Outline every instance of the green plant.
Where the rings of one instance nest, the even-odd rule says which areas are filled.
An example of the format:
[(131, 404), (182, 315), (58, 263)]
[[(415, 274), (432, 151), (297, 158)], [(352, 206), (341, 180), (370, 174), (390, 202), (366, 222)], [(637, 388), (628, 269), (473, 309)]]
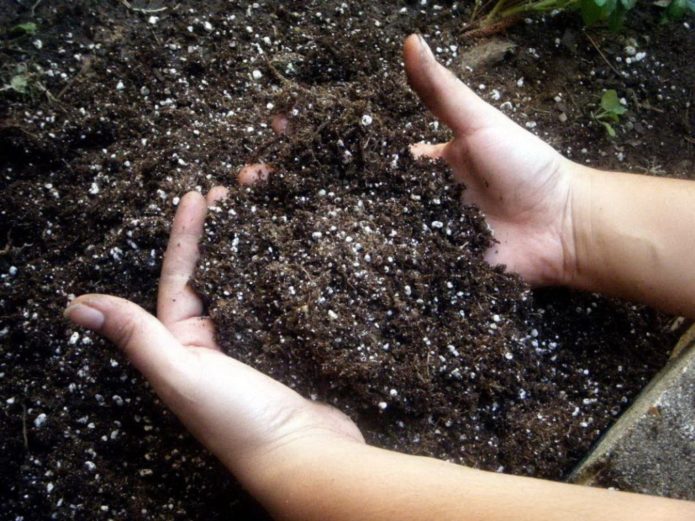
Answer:
[[(479, 31), (487, 34), (486, 28), (505, 27), (509, 25), (509, 21), (529, 15), (554, 11), (573, 10), (579, 11), (585, 24), (590, 26), (599, 23), (605, 23), (613, 30), (617, 30), (622, 27), (626, 14), (636, 6), (638, 0), (489, 0), (476, 0), (473, 9), (472, 20)], [(695, 12), (695, 0), (658, 0), (653, 3), (664, 8), (663, 21), (677, 20), (683, 17), (688, 10)]]
[(601, 22), (606, 22), (612, 30), (619, 30), (622, 26), (627, 12), (635, 7), (637, 0), (581, 0), (580, 7), (581, 15), (583, 20), (586, 25), (592, 25)]
[(38, 30), (37, 25), (33, 22), (27, 22), (16, 25), (10, 29), (10, 34), (16, 35), (18, 36), (27, 35), (31, 36), (36, 34)]
[(0, 88), (0, 92), (11, 91), (24, 95), (29, 94), (34, 86), (33, 75), (27, 68), (26, 64), (20, 64), (15, 67), (12, 75), (10, 76), (9, 81)]
[(11, 78), (9, 86), (13, 90), (21, 94), (26, 94), (29, 86), (28, 77), (25, 75), (16, 75)]
[(602, 96), (600, 102), (600, 110), (592, 114), (592, 117), (606, 129), (607, 134), (611, 137), (615, 137), (616, 133), (611, 123), (618, 123), (620, 120), (620, 116), (624, 114), (628, 109), (621, 103), (615, 90), (611, 89), (606, 91)]
[(680, 20), (686, 13), (688, 11), (695, 13), (695, 0), (658, 0), (655, 4), (665, 8), (662, 18), (662, 23)]
[(28, 94), (30, 87), (30, 78), (27, 74), (19, 73), (11, 77), (9, 83), (4, 85), (5, 86), (0, 87), (0, 92), (7, 91), (13, 91), (20, 94)]
[(581, 0), (497, 0), (483, 21), (483, 24), (488, 25), (499, 21), (506, 18), (535, 13), (541, 13), (556, 10), (562, 10), (575, 8)]

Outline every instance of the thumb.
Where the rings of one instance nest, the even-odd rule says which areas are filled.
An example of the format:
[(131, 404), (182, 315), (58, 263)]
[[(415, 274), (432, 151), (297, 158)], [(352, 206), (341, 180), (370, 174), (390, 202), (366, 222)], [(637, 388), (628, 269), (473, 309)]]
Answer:
[(410, 85), (433, 114), (453, 131), (455, 135), (466, 135), (482, 127), (506, 117), (499, 111), (484, 101), (445, 67), (437, 62), (431, 50), (425, 41), (420, 35), (412, 34), (404, 42), (404, 57), (406, 72)]
[(72, 301), (64, 312), (65, 317), (80, 326), (94, 331), (102, 335), (118, 346), (126, 355), (132, 363), (145, 377), (166, 403), (189, 373), (190, 361), (190, 354), (163, 325), (159, 320), (139, 306), (122, 298), (107, 295), (87, 294), (79, 297)]

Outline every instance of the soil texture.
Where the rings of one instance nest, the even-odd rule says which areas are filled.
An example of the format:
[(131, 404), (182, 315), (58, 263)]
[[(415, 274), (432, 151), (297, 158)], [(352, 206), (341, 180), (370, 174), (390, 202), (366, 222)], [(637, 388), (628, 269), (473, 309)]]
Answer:
[[(510, 28), (493, 50), (463, 36), (470, 8), (452, 2), (176, 2), (157, 12), (138, 11), (159, 4), (81, 1), (4, 3), (0, 8), (0, 83), (9, 85), (17, 74), (27, 78), (27, 92), (0, 91), (0, 464), (0, 519), (266, 519), (265, 514), (184, 430), (121, 355), (100, 338), (66, 324), (61, 313), (71, 296), (91, 291), (117, 294), (153, 310), (161, 259), (175, 207), (184, 191), (229, 185), (231, 196), (208, 218), (203, 255), (195, 281), (218, 325), (220, 342), (227, 351), (313, 397), (333, 403), (356, 419), (372, 443), (412, 453), (427, 454), (489, 469), (561, 480), (665, 362), (681, 323), (642, 307), (564, 290), (531, 291), (516, 277), (482, 263), (482, 253), (491, 239), (481, 214), (458, 204), (459, 191), (445, 165), (411, 159), (406, 147), (420, 140), (443, 141), (450, 135), (425, 110), (406, 86), (400, 55), (403, 37), (421, 31), (439, 57), (481, 95), (574, 160), (610, 168), (677, 177), (692, 177), (695, 154), (693, 99), (695, 40), (688, 24), (658, 25), (658, 11), (637, 10), (621, 34), (584, 29), (571, 13), (534, 19)], [(591, 117), (604, 88), (615, 88), (630, 107), (612, 141)], [(276, 169), (267, 184), (249, 189), (235, 187), (236, 174), (244, 164), (269, 161)], [(278, 112), (290, 115), (288, 136), (275, 136), (270, 123)], [(27, 20), (37, 23), (36, 35), (8, 30)]]

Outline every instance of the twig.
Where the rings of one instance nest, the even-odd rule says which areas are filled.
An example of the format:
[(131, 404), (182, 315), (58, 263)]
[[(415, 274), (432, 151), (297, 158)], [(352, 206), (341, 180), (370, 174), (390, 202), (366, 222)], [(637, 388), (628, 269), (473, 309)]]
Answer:
[(644, 108), (648, 110), (653, 111), (660, 113), (666, 112), (662, 109), (656, 107), (650, 106), (652, 105), (648, 102), (644, 102), (646, 103), (639, 103), (639, 108)]
[(160, 39), (157, 35), (152, 27), (150, 25), (150, 30), (157, 44), (161, 46), (162, 44), (162, 43)]
[(31, 17), (33, 18), (35, 15), (35, 11), (37, 7), (41, 4), (42, 0), (36, 0), (36, 2), (32, 5), (31, 10)]
[(23, 411), (22, 416), (22, 430), (24, 446), (26, 450), (29, 450), (28, 438), (26, 420), (26, 407), (23, 403), (22, 406)]
[(510, 17), (503, 19), (498, 22), (493, 23), (489, 25), (481, 26), (479, 23), (477, 27), (474, 27), (463, 32), (463, 37), (471, 39), (491, 36), (501, 32), (509, 28), (517, 23), (521, 20), (521, 16), (510, 16)]
[(584, 34), (595, 49), (599, 54), (604, 61), (609, 67), (617, 76), (622, 78), (622, 74), (613, 66), (600, 49), (596, 43), (591, 37), (588, 33), (584, 32)]
[(75, 81), (83, 75), (91, 66), (92, 60), (91, 58), (87, 58), (80, 69), (77, 74), (75, 74), (61, 90), (57, 95), (57, 99), (61, 99), (66, 92), (71, 88)]
[(286, 85), (294, 83), (287, 78), (278, 71), (276, 67), (272, 64), (271, 60), (265, 55), (263, 55), (263, 59), (264, 59), (269, 70), (274, 77), (282, 83)]
[(689, 136), (684, 136), (684, 139), (688, 142), (694, 144), (695, 144), (695, 138), (687, 137)]
[(45, 94), (48, 100), (62, 107), (62, 105), (59, 99), (58, 99), (50, 92), (48, 88), (44, 86), (41, 82), (37, 81), (35, 83), (38, 88)]
[(127, 8), (133, 11), (138, 12), (145, 14), (149, 14), (162, 12), (168, 9), (166, 6), (157, 8), (141, 8), (132, 6), (128, 0), (120, 0), (123, 5)]

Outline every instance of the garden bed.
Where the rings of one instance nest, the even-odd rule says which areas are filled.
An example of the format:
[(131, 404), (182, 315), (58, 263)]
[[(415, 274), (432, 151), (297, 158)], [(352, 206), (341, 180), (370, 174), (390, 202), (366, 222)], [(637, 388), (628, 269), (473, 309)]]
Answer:
[[(687, 178), (694, 170), (692, 91), (695, 39), (685, 25), (658, 26), (656, 12), (634, 12), (622, 34), (583, 30), (575, 15), (550, 16), (512, 27), (491, 54), (462, 36), (467, 10), (417, 3), (255, 3), (236, 7), (226, 2), (182, 3), (157, 13), (138, 13), (118, 3), (103, 5), (86, 2), (42, 3), (36, 8), (37, 33), (3, 40), (2, 82), (9, 82), (19, 64), (29, 65), (29, 93), (0, 92), (0, 183), (4, 203), (0, 212), (0, 275), (0, 503), (7, 518), (81, 517), (171, 519), (264, 517), (224, 470), (196, 444), (116, 351), (94, 335), (72, 329), (60, 315), (70, 296), (94, 291), (118, 294), (153, 309), (161, 257), (177, 200), (186, 190), (222, 184), (233, 187), (229, 200), (210, 216), (196, 284), (208, 301), (224, 349), (306, 393), (335, 403), (354, 417), (372, 443), (409, 452), (432, 455), (488, 469), (562, 480), (664, 363), (679, 331), (677, 322), (642, 307), (564, 290), (531, 291), (522, 281), (482, 262), (481, 254), (491, 238), (477, 210), (457, 206), (458, 190), (442, 164), (414, 161), (406, 152), (410, 142), (446, 140), (448, 136), (407, 89), (400, 56), (403, 37), (422, 31), (441, 59), (483, 96), (575, 161), (617, 169)], [(630, 107), (613, 141), (591, 117), (603, 89), (614, 88)], [(235, 188), (235, 174), (245, 163), (269, 161), (277, 168), (266, 186)], [(14, 5), (0, 14), (2, 28), (28, 20), (31, 11)], [(276, 137), (269, 124), (278, 112), (290, 114), (290, 134)], [(466, 65), (484, 55), (474, 71)]]

